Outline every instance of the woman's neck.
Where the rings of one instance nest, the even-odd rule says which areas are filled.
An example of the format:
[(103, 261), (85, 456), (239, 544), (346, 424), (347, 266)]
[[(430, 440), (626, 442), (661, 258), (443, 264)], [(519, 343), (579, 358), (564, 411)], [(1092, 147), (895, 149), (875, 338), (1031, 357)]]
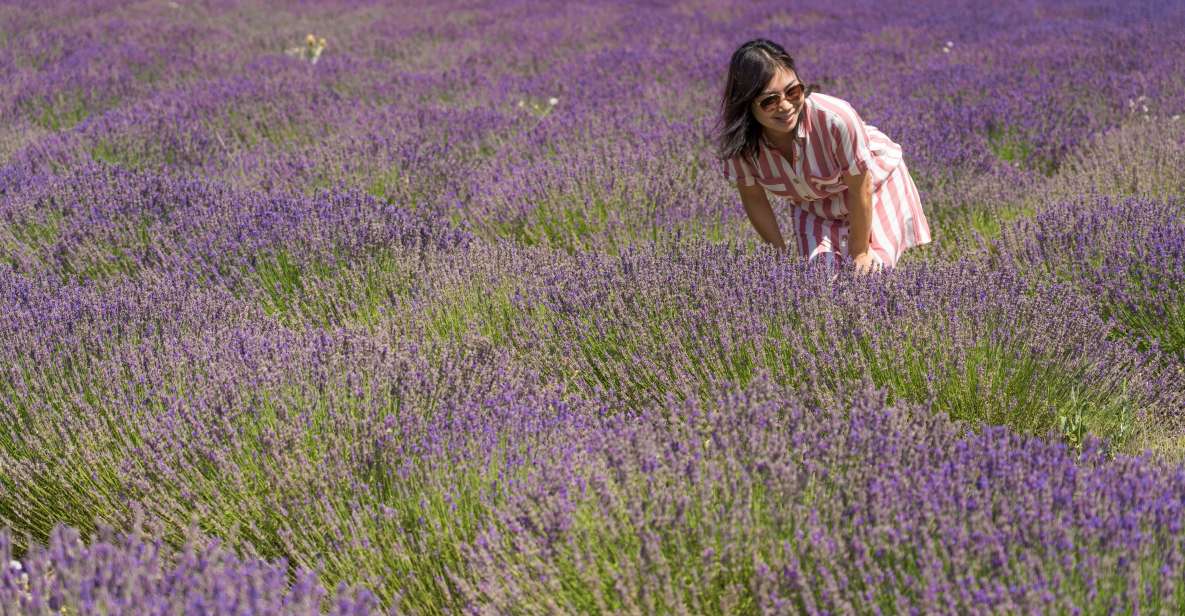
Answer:
[[(792, 147), (794, 131), (793, 129), (792, 131), (783, 133), (772, 133), (769, 131), (764, 131), (765, 137), (768, 142), (780, 150), (788, 150)], [(795, 130), (798, 128), (795, 125)]]

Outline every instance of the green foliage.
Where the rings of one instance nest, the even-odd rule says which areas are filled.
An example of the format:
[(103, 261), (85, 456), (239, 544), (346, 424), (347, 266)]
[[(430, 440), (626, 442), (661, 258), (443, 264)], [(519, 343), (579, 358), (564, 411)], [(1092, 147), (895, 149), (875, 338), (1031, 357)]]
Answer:
[(1004, 227), (1012, 221), (1033, 216), (1037, 211), (1029, 204), (1010, 204), (990, 209), (973, 209), (967, 212), (967, 219), (963, 227), (959, 226), (959, 222), (952, 221), (954, 227), (951, 231), (951, 235), (964, 238), (963, 241), (967, 241), (967, 236), (962, 234), (967, 226), (985, 240), (989, 241), (999, 238)]
[(258, 299), (267, 313), (294, 327), (334, 328), (341, 326), (358, 326), (373, 331), (402, 300), (407, 299), (417, 276), (414, 266), (401, 257), (396, 250), (378, 249), (355, 261), (340, 256), (333, 259), (315, 258), (297, 261), (289, 251), (281, 248), (255, 257), (253, 269), (242, 272), (252, 287), (245, 292)]
[(126, 144), (120, 143), (113, 139), (101, 138), (95, 140), (86, 150), (93, 160), (134, 170), (141, 170), (146, 168), (148, 162), (142, 154)]
[(1105, 318), (1113, 317), (1120, 324), (1119, 333), (1126, 336), (1138, 347), (1143, 350), (1148, 350), (1154, 340), (1160, 350), (1175, 358), (1181, 365), (1185, 366), (1185, 289), (1175, 289), (1156, 298), (1123, 301), (1109, 298), (1101, 299), (1101, 312)]
[(590, 201), (581, 200), (577, 195), (561, 195), (535, 201), (534, 208), (527, 215), (491, 225), (494, 235), (514, 240), (531, 246), (543, 246), (562, 249), (571, 254), (588, 248), (601, 240), (607, 240), (613, 246), (615, 237), (611, 232), (610, 211), (625, 212), (628, 204), (622, 199), (594, 198)]
[(463, 288), (426, 307), (426, 333), (441, 340), (460, 340), (472, 332), (500, 347), (515, 347), (514, 332), (520, 329), (520, 321), (532, 322), (532, 327), (538, 327), (550, 320), (552, 312), (540, 303), (524, 309), (517, 308), (513, 301), (514, 287), (508, 283), (492, 287), (475, 286)]
[(265, 143), (275, 146), (288, 147), (314, 146), (320, 138), (318, 126), (312, 122), (305, 122), (298, 118), (290, 118), (283, 109), (264, 107), (247, 110), (232, 108), (224, 110), (221, 116), (210, 119), (205, 128), (217, 137), (223, 146), (235, 151), (242, 149), (250, 149)]
[(92, 104), (81, 93), (60, 91), (54, 93), (49, 99), (27, 105), (29, 115), (34, 124), (43, 128), (53, 131), (60, 131), (70, 129), (86, 118), (91, 113), (90, 108)]
[(477, 234), (490, 241), (507, 239), (530, 246), (539, 246), (562, 250), (569, 254), (593, 250), (616, 256), (626, 246), (651, 244), (670, 231), (656, 220), (658, 203), (641, 188), (625, 182), (608, 187), (592, 180), (575, 189), (553, 189), (533, 199), (525, 211), (514, 210), (515, 206), (506, 203), (504, 211), (483, 218), (473, 217), (472, 221)]
[(365, 189), (367, 193), (379, 199), (389, 201), (397, 194), (397, 190), (402, 186), (406, 186), (411, 182), (403, 173), (401, 169), (398, 165), (393, 165), (374, 175), (366, 185)]
[(906, 346), (894, 361), (870, 352), (868, 345), (857, 345), (865, 354), (874, 382), (890, 391), (892, 396), (920, 403), (932, 400), (935, 409), (972, 425), (1007, 425), (1018, 432), (1040, 436), (1056, 432), (1071, 446), (1080, 447), (1088, 434), (1108, 440), (1117, 451), (1123, 449), (1134, 434), (1139, 413), (1138, 401), (1129, 396), (1125, 383), (1103, 383), (1081, 368), (1071, 368), (1062, 358), (1037, 356), (1027, 350), (1011, 348), (998, 343), (983, 341), (968, 349), (946, 348), (932, 340), (921, 339), (917, 344)]
[(14, 266), (18, 265), (17, 252), (37, 253), (46, 251), (59, 241), (64, 216), (57, 210), (47, 209), (41, 212), (42, 220), (29, 219), (17, 220), (0, 227), (0, 263), (7, 263)]
[(999, 160), (1017, 167), (1022, 167), (1036, 171), (1048, 177), (1053, 175), (1057, 170), (1058, 166), (1056, 161), (1035, 154), (1034, 142), (1020, 131), (1011, 126), (993, 126), (988, 129), (987, 137), (988, 145), (992, 152)]

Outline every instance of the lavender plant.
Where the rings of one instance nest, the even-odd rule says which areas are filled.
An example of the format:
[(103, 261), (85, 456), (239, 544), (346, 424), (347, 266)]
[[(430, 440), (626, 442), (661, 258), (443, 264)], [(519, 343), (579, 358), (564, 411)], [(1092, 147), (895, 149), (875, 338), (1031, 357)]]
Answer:
[(1026, 266), (1069, 281), (1097, 299), (1099, 314), (1118, 323), (1120, 332), (1133, 338), (1145, 347), (1154, 346), (1174, 357), (1179, 367), (1185, 360), (1185, 264), (1185, 209), (1178, 200), (1166, 202), (1135, 198), (1123, 199), (1089, 197), (1048, 207), (1026, 224), (1017, 224), (1004, 241), (1015, 245), (1007, 252)]
[(36, 614), (65, 613), (88, 614), (137, 613), (211, 613), (370, 614), (379, 606), (373, 595), (363, 589), (352, 592), (343, 585), (332, 602), (327, 599), (327, 591), (312, 571), (302, 568), (290, 583), (286, 563), (241, 557), (223, 546), (187, 544), (178, 559), (167, 561), (160, 541), (141, 533), (114, 534), (107, 528), (91, 542), (84, 542), (77, 530), (61, 527), (54, 532), (47, 547), (27, 554), (22, 561), (11, 560), (11, 539), (7, 531), (0, 532), (0, 553), (6, 564), (0, 572), (0, 605), (5, 612)]

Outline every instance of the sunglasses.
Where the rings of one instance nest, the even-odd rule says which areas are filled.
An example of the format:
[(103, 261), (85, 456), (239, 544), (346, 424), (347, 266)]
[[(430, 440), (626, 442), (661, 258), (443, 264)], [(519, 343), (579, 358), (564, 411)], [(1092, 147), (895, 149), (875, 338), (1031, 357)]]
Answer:
[(789, 100), (793, 103), (799, 103), (810, 93), (809, 89), (800, 82), (787, 87), (783, 93), (773, 92), (758, 99), (758, 104), (761, 110), (765, 112), (771, 112), (779, 106), (783, 99)]

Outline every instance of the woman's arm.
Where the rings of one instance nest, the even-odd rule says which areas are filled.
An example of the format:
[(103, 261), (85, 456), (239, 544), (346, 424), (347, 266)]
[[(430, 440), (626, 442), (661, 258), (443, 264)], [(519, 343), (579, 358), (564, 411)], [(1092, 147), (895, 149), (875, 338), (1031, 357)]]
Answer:
[(845, 202), (849, 215), (848, 253), (855, 265), (858, 273), (862, 273), (871, 269), (874, 263), (869, 250), (872, 218), (872, 196), (870, 175), (865, 172), (860, 174), (844, 176), (843, 180), (847, 188), (845, 192)]
[(775, 215), (769, 202), (764, 187), (759, 184), (751, 186), (738, 185), (738, 190), (747, 215), (751, 223), (760, 236), (767, 242), (779, 250), (785, 250), (786, 246), (780, 231)]

